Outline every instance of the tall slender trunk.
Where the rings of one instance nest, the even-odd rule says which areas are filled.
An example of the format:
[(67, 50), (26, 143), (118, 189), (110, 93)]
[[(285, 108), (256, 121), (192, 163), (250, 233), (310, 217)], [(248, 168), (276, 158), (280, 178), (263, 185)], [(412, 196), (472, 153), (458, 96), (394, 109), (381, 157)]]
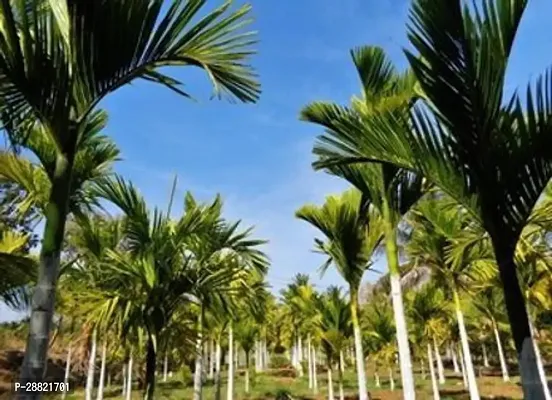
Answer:
[(104, 341), (102, 347), (101, 362), (100, 373), (97, 394), (96, 399), (99, 400), (103, 400), (103, 396), (105, 380), (106, 361), (107, 349), (107, 344), (105, 340)]
[(249, 370), (250, 366), (249, 367), (250, 362), (249, 357), (249, 351), (245, 351), (245, 393), (249, 395), (250, 378), (249, 374)]
[(212, 381), (214, 380), (215, 362), (215, 347), (214, 340), (210, 340), (209, 343), (209, 350), (210, 354), (209, 359), (209, 371), (208, 378), (211, 382)]
[(427, 346), (427, 351), (429, 370), (431, 377), (432, 386), (433, 398), (435, 400), (440, 400), (440, 396), (438, 386), (437, 380), (435, 372), (435, 369), (433, 361), (431, 344), (428, 341)]
[(465, 371), (467, 376), (469, 393), (471, 400), (478, 400), (480, 399), (475, 372), (471, 356), (467, 334), (458, 293), (454, 288), (453, 293), (458, 326), (459, 329), (464, 359)]
[(146, 364), (145, 385), (144, 400), (153, 400), (154, 398), (156, 378), (155, 374), (157, 366), (157, 358), (156, 349), (153, 336), (149, 335), (147, 343)]
[(303, 359), (302, 348), (302, 341), (300, 336), (298, 336), (297, 339), (296, 356), (297, 354), (297, 368), (299, 377), (303, 377), (304, 374), (303, 369), (302, 363)]
[[(64, 383), (65, 387), (68, 387), (70, 375), (71, 367), (72, 346), (73, 345), (70, 345), (67, 354), (66, 366), (65, 368)], [(67, 395), (67, 391), (63, 391), (61, 395), (61, 399), (63, 400), (65, 399)]]
[(437, 370), (440, 384), (445, 384), (445, 378), (443, 365), (441, 357), (435, 336), (433, 336), (433, 341), (434, 349), (436, 360)]
[(484, 343), (482, 343), (482, 351), (483, 361), (483, 365), (485, 368), (489, 368), (490, 366), (487, 354), (486, 347)]
[(342, 350), (340, 350), (339, 357), (339, 366), (342, 373), (345, 371), (344, 359), (344, 355)]
[(380, 379), (377, 367), (376, 365), (374, 374), (375, 386), (378, 388), (382, 387), (381, 386)]
[(426, 378), (426, 374), (424, 366), (424, 362), (423, 358), (421, 359), (420, 360), (421, 377), (424, 381)]
[(350, 286), (350, 297), (351, 318), (354, 334), (357, 376), (359, 391), (359, 400), (369, 400), (369, 395), (367, 391), (364, 357), (362, 345), (362, 340), (359, 321), (358, 318), (358, 288)]
[[(339, 383), (338, 381), (339, 396), (339, 400), (344, 400), (343, 378), (343, 361), (342, 357), (340, 357), (337, 370), (338, 370), (338, 375)], [(342, 352), (339, 353), (342, 354)]]
[(491, 234), (494, 249), (504, 293), (504, 297), (511, 330), (515, 345), (520, 369), (521, 383), (525, 399), (538, 400), (546, 400), (545, 389), (547, 385), (546, 379), (543, 380), (539, 372), (536, 352), (532, 338), (528, 315), (525, 305), (525, 300), (518, 281), (516, 265), (514, 261), (515, 243), (506, 243), (498, 229), (495, 234)]
[(215, 351), (215, 400), (220, 400), (221, 398), (221, 351), (220, 338), (217, 338), (215, 346), (216, 350)]
[(312, 389), (313, 385), (313, 375), (312, 362), (311, 341), (310, 334), (308, 334), (307, 337), (307, 354), (308, 374), (308, 379), (309, 389)]
[(127, 371), (127, 382), (125, 398), (127, 400), (131, 400), (132, 393), (133, 371), (133, 357), (132, 352), (131, 352), (129, 357)]
[(394, 391), (395, 387), (395, 383), (393, 374), (393, 370), (392, 367), (389, 367), (389, 371), (390, 389), (392, 391)]
[(193, 400), (202, 400), (202, 388), (203, 384), (202, 380), (203, 360), (203, 319), (204, 309), (202, 304), (198, 319), (198, 335), (196, 339), (195, 354), (194, 386), (193, 389)]
[(552, 396), (550, 392), (549, 386), (547, 384), (547, 379), (546, 374), (543, 363), (538, 344), (536, 340), (536, 336), (534, 327), (530, 318), (529, 319), (529, 324), (532, 338), (533, 346), (535, 350), (535, 354), (540, 377), (541, 381), (545, 382), (544, 390), (544, 395), (546, 400), (552, 400)]
[(167, 382), (168, 368), (168, 357), (166, 352), (165, 351), (163, 366), (163, 382)]
[(317, 366), (316, 347), (313, 346), (311, 350), (312, 352), (312, 359), (313, 379), (313, 390), (314, 394), (317, 394), (318, 392), (317, 370)]
[(228, 329), (228, 341), (229, 345), (228, 352), (228, 361), (229, 359), (228, 371), (227, 396), (227, 400), (233, 400), (234, 388), (233, 390), (234, 378), (234, 373), (233, 350), (233, 330), (232, 323), (230, 321)]
[(331, 364), (329, 361), (327, 371), (327, 376), (328, 396), (328, 400), (334, 400), (333, 382), (332, 377), (332, 371)]
[[(20, 373), (19, 382), (22, 386), (29, 382), (42, 382), (47, 363), (47, 354), (54, 310), (56, 289), (59, 275), (60, 258), (63, 241), (68, 210), (73, 165), (76, 145), (78, 136), (73, 129), (68, 128), (65, 133), (69, 138), (66, 149), (56, 156), (51, 189), (45, 212), (45, 224), (41, 249), (37, 280), (33, 292), (29, 330), (24, 358)], [(28, 400), (40, 399), (40, 393), (26, 393), (20, 392), (16, 397)]]
[(96, 329), (94, 329), (92, 334), (92, 338), (91, 347), (88, 364), (87, 377), (85, 392), (85, 400), (92, 400), (92, 395), (94, 383), (95, 362), (96, 354), (96, 337), (97, 339)]
[(458, 363), (456, 351), (455, 352), (454, 346), (451, 346), (451, 353), (453, 365), (454, 371), (456, 373), (460, 373), (460, 371)]
[(504, 353), (500, 336), (497, 326), (495, 321), (493, 319), (493, 327), (497, 348), (503, 379), (504, 382), (509, 382), (510, 380), (508, 370)]
[(465, 363), (463, 353), (464, 352), (460, 349), (459, 353), (460, 359), (460, 366), (463, 380), (463, 384), (465, 388), (468, 388), (468, 381), (466, 371)]
[(400, 280), (399, 259), (396, 228), (393, 223), (392, 214), (385, 195), (382, 207), (382, 214), (384, 218), (385, 234), (386, 254), (390, 275), (391, 293), (395, 322), (402, 384), (404, 400), (415, 400), (416, 396), (412, 364), (410, 347), (408, 339), (408, 333), (404, 311), (404, 307)]

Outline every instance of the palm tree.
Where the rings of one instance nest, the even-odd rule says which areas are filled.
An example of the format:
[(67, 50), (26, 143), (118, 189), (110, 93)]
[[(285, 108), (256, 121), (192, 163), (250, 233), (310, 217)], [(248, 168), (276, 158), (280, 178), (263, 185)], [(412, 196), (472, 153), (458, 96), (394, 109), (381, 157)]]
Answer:
[(217, 91), (246, 102), (255, 101), (259, 92), (259, 87), (246, 62), (250, 55), (251, 35), (241, 32), (250, 8), (246, 6), (230, 12), (230, 1), (198, 19), (205, 0), (173, 0), (164, 15), (162, 10), (163, 0), (149, 0), (138, 3), (127, 0), (90, 2), (84, 3), (64, 0), (54, 3), (37, 0), (28, 0), (18, 3), (4, 2), (0, 7), (5, 23), (0, 35), (0, 77), (2, 84), (0, 113), (3, 124), (13, 136), (26, 136), (28, 126), (38, 124), (44, 128), (56, 144), (51, 191), (48, 204), (37, 287), (35, 291), (27, 352), (21, 374), (21, 382), (39, 381), (43, 376), (51, 319), (53, 314), (56, 282), (76, 151), (84, 123), (97, 104), (110, 93), (139, 78), (161, 84), (182, 95), (190, 96), (182, 90), (179, 81), (158, 70), (165, 66), (197, 66), (206, 71)]
[(372, 263), (371, 259), (377, 249), (380, 245), (384, 234), (382, 221), (377, 212), (364, 203), (360, 192), (355, 189), (351, 189), (338, 196), (329, 196), (323, 206), (308, 205), (304, 206), (295, 213), (297, 217), (304, 220), (314, 226), (324, 234), (327, 240), (315, 239), (317, 250), (329, 257), (322, 268), (324, 272), (332, 263), (339, 273), (349, 285), (351, 315), (354, 332), (357, 374), (360, 400), (366, 400), (368, 396), (366, 385), (364, 358), (362, 347), (362, 339), (358, 316), (358, 300), (360, 284), (365, 271), (371, 267)]
[(332, 374), (334, 362), (338, 362), (338, 368), (340, 400), (344, 399), (342, 369), (340, 353), (345, 350), (352, 328), (351, 307), (345, 300), (339, 288), (331, 285), (323, 295), (314, 297), (315, 306), (318, 313), (315, 324), (320, 334), (322, 345), (326, 354), (328, 373), (328, 399), (333, 400), (333, 383)]
[[(421, 196), (422, 178), (405, 170), (392, 165), (372, 164), (327, 166), (327, 171), (345, 179), (361, 191), (364, 197), (378, 209), (384, 222), (386, 255), (391, 281), (391, 295), (393, 303), (397, 335), (404, 399), (415, 399), (415, 391), (408, 335), (406, 326), (400, 278), (399, 255), (397, 243), (397, 230), (402, 217)], [(362, 94), (360, 98), (353, 97), (350, 108), (365, 118), (384, 110), (395, 113), (403, 114), (407, 113), (415, 96), (415, 79), (410, 71), (400, 74), (394, 68), (381, 48), (365, 46), (351, 51), (352, 59), (362, 85)], [(316, 123), (330, 130), (334, 121), (321, 119), (316, 111), (320, 108), (331, 108), (337, 106), (330, 103), (314, 103), (305, 107), (301, 113), (301, 119)]]
[(358, 162), (385, 162), (423, 174), (426, 178), (460, 203), (481, 223), (490, 236), (499, 270), (512, 332), (519, 361), (525, 398), (545, 399), (544, 390), (546, 384), (540, 377), (527, 314), (517, 275), (514, 254), (518, 239), (540, 195), (552, 176), (549, 140), (552, 112), (550, 93), (551, 73), (546, 74), (527, 90), (527, 96), (523, 101), (517, 92), (507, 97), (504, 87), (506, 72), (516, 34), (528, 2), (524, 0), (501, 1), (486, 0), (484, 6), (464, 7), (463, 0), (414, 0), (410, 13), (409, 36), (412, 46), (417, 53), (407, 52), (409, 63), (420, 85), (421, 103), (407, 116), (383, 110), (368, 118), (341, 107), (319, 107), (313, 120), (332, 121), (332, 125), (320, 139), (314, 150), (321, 158), (315, 167)]

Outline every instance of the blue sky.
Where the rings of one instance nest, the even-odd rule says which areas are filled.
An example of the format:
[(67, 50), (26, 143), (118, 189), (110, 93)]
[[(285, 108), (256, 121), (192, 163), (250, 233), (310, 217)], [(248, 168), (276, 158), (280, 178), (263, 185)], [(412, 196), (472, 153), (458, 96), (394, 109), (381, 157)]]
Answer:
[[(258, 55), (254, 57), (254, 64), (260, 76), (263, 91), (260, 101), (254, 105), (230, 104), (210, 99), (211, 89), (202, 71), (189, 69), (176, 71), (175, 76), (182, 79), (198, 102), (191, 102), (153, 84), (138, 82), (109, 97), (101, 106), (109, 112), (110, 120), (107, 130), (120, 147), (124, 160), (118, 164), (117, 171), (136, 184), (150, 203), (166, 207), (173, 174), (178, 174), (178, 206), (185, 190), (191, 190), (198, 197), (207, 200), (219, 192), (225, 197), (227, 215), (231, 218), (242, 218), (246, 224), (255, 225), (259, 236), (271, 240), (266, 249), (273, 262), (268, 278), (277, 291), (289, 282), (293, 275), (300, 272), (310, 274), (316, 285), (344, 284), (332, 270), (321, 280), (317, 270), (323, 259), (310, 251), (316, 232), (293, 216), (295, 210), (306, 202), (322, 202), (325, 196), (346, 188), (342, 182), (311, 170), (311, 149), (319, 128), (298, 121), (298, 113), (302, 106), (313, 100), (330, 100), (345, 103), (360, 89), (349, 57), (349, 49), (361, 45), (378, 45), (383, 47), (400, 67), (405, 65), (402, 48), (406, 46), (405, 24), (410, 2), (406, 0), (341, 0), (338, 7), (335, 0), (306, 0), (281, 2), (262, 0), (252, 0), (255, 30), (259, 32)], [(531, 0), (518, 39), (508, 77), (508, 89), (522, 85), (552, 64), (552, 30), (549, 25), (552, 8), (551, 0)], [(0, 320), (11, 318), (0, 306)], [(377, 261), (377, 269), (385, 270), (385, 260)], [(221, 2), (212, 0), (207, 5), (213, 7)]]

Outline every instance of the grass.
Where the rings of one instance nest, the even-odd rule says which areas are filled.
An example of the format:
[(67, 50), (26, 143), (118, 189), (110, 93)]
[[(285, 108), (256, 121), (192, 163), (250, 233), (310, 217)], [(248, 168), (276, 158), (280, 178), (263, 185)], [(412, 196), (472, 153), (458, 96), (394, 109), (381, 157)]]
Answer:
[[(326, 373), (318, 374), (318, 395), (314, 395), (312, 390), (308, 388), (308, 377), (297, 378), (281, 376), (281, 370), (270, 370), (261, 374), (251, 374), (250, 394), (245, 393), (243, 370), (236, 378), (234, 384), (234, 399), (276, 399), (278, 394), (284, 391), (292, 395), (293, 399), (327, 399)], [(495, 376), (478, 378), (478, 385), (482, 399), (510, 400), (523, 398), (521, 390), (515, 381), (511, 383), (504, 383), (500, 377)], [(193, 395), (192, 387), (184, 385), (173, 378), (173, 380), (165, 383), (159, 382), (156, 389), (156, 399), (162, 400), (191, 399)], [(373, 374), (368, 374), (369, 391), (373, 400), (402, 400), (402, 393), (400, 387), (400, 375), (396, 375), (396, 389), (391, 391), (386, 377), (381, 377), (381, 388), (375, 388)], [(447, 383), (440, 386), (441, 399), (460, 400), (468, 399), (469, 395), (464, 388), (461, 376), (454, 375), (450, 373), (447, 377)], [(356, 376), (353, 370), (345, 371), (344, 382), (344, 390), (346, 399), (353, 399), (357, 398), (356, 385)], [(432, 399), (431, 384), (429, 379), (423, 380), (420, 375), (416, 375), (417, 399)], [(104, 398), (121, 399), (121, 387), (107, 388)], [(203, 393), (203, 398), (208, 399), (214, 398), (214, 385), (208, 381), (204, 386)], [(78, 390), (66, 399), (80, 399), (84, 398), (82, 390)], [(226, 385), (222, 384), (221, 398), (226, 400)], [(141, 391), (134, 391), (132, 399), (141, 399)], [(338, 383), (334, 381), (334, 396), (338, 398)]]

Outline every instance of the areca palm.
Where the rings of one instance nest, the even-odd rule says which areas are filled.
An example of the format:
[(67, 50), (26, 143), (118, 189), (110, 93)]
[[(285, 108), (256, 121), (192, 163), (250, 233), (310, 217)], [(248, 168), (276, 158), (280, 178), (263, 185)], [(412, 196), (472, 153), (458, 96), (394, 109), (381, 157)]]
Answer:
[(163, 0), (149, 0), (137, 3), (132, 0), (85, 2), (70, 0), (47, 2), (40, 0), (26, 0), (19, 2), (3, 2), (0, 8), (4, 23), (0, 35), (0, 61), (1, 101), (0, 112), (3, 124), (14, 135), (26, 136), (29, 125), (41, 124), (56, 146), (53, 161), (52, 187), (49, 195), (39, 276), (33, 304), (32, 321), (27, 354), (22, 371), (22, 381), (36, 381), (42, 378), (46, 356), (49, 327), (54, 305), (54, 291), (66, 218), (76, 150), (85, 122), (98, 103), (109, 94), (136, 79), (144, 79), (165, 86), (181, 95), (190, 96), (182, 90), (181, 82), (158, 70), (163, 66), (197, 66), (205, 71), (219, 94), (226, 94), (241, 101), (249, 102), (257, 99), (259, 87), (246, 61), (251, 55), (252, 36), (241, 31), (250, 8), (246, 6), (230, 12), (230, 1), (199, 18), (206, 0), (173, 0), (166, 11), (162, 10)]
[(506, 72), (515, 38), (528, 2), (524, 0), (503, 1), (497, 0), (483, 0), (484, 6), (465, 7), (462, 0), (415, 0), (410, 11), (409, 39), (416, 53), (407, 52), (408, 59), (421, 88), (423, 103), (404, 115), (383, 111), (368, 118), (340, 107), (317, 107), (312, 118), (333, 122), (314, 150), (322, 158), (317, 167), (354, 162), (386, 162), (421, 173), (430, 181), (461, 203), (481, 222), (491, 239), (504, 291), (508, 314), (521, 368), (524, 394), (527, 398), (544, 399), (545, 384), (539, 376), (527, 313), (518, 281), (514, 256), (516, 244), (534, 206), (552, 176), (552, 159), (550, 149), (552, 110), (552, 81), (550, 72), (545, 73), (528, 91), (524, 99), (517, 93), (507, 96), (504, 90)]
[[(407, 329), (405, 321), (400, 277), (399, 254), (397, 243), (397, 229), (402, 217), (422, 194), (422, 178), (408, 171), (390, 164), (357, 164), (353, 165), (327, 165), (327, 171), (345, 179), (361, 191), (366, 200), (375, 206), (382, 216), (385, 228), (385, 241), (386, 255), (391, 281), (391, 294), (396, 324), (404, 399), (415, 399), (415, 391)], [(351, 51), (352, 59), (362, 86), (362, 96), (352, 98), (350, 109), (366, 118), (385, 110), (391, 113), (403, 114), (407, 112), (415, 98), (415, 79), (411, 72), (398, 73), (381, 48), (365, 46)], [(334, 121), (321, 119), (316, 110), (321, 107), (326, 108), (337, 107), (329, 103), (315, 103), (305, 107), (301, 114), (302, 119), (319, 124), (330, 130)]]
[(351, 307), (345, 300), (339, 288), (333, 286), (328, 288), (326, 292), (321, 295), (315, 297), (315, 308), (318, 314), (315, 323), (320, 335), (322, 346), (326, 354), (328, 373), (328, 399), (333, 399), (333, 390), (332, 373), (334, 362), (338, 363), (340, 399), (343, 399), (343, 383), (341, 359), (340, 354), (346, 347), (352, 328)]
[(356, 189), (351, 189), (338, 196), (329, 196), (323, 206), (308, 205), (304, 206), (295, 213), (297, 217), (304, 220), (314, 226), (325, 236), (325, 240), (315, 239), (317, 250), (329, 258), (322, 267), (324, 272), (332, 263), (339, 273), (349, 285), (351, 315), (354, 332), (356, 362), (360, 400), (366, 400), (368, 396), (366, 382), (364, 359), (358, 315), (358, 299), (360, 286), (364, 272), (370, 268), (372, 264), (371, 259), (381, 243), (384, 233), (382, 221), (378, 213), (363, 201), (361, 193)]

